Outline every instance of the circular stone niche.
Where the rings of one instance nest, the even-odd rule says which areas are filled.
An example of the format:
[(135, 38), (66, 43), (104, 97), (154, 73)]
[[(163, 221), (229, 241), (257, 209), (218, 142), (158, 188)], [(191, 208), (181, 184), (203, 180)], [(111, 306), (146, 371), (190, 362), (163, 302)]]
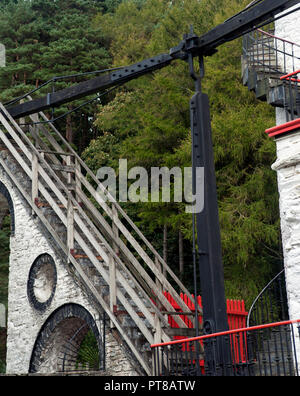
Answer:
[(29, 301), (33, 306), (36, 310), (43, 311), (50, 305), (55, 293), (57, 278), (56, 268), (55, 263), (52, 257), (47, 254), (43, 254), (36, 259), (33, 264), (30, 270), (28, 281), (28, 286), (27, 288)]

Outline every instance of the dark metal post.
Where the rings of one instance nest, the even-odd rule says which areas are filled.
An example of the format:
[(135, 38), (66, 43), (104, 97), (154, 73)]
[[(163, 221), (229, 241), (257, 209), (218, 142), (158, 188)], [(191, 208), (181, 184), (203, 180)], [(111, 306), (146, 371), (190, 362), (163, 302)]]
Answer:
[[(228, 323), (225, 296), (223, 266), (222, 261), (221, 243), (216, 185), (210, 117), (209, 104), (208, 96), (201, 92), (201, 79), (204, 75), (203, 62), (202, 56), (200, 59), (200, 77), (196, 76), (193, 66), (193, 58), (191, 54), (189, 57), (190, 73), (196, 84), (196, 93), (192, 98), (190, 104), (192, 138), (193, 164), (193, 178), (195, 183), (196, 168), (204, 168), (204, 208), (200, 213), (196, 213), (196, 222), (199, 262), (200, 281), (203, 306), (203, 323), (204, 333), (207, 334), (229, 330)], [(216, 337), (219, 339), (214, 346), (211, 342), (206, 342), (205, 353), (205, 360), (208, 370), (212, 375), (216, 375), (216, 367), (222, 367), (222, 374), (226, 376), (226, 367), (231, 366), (230, 350), (225, 342), (223, 337)]]

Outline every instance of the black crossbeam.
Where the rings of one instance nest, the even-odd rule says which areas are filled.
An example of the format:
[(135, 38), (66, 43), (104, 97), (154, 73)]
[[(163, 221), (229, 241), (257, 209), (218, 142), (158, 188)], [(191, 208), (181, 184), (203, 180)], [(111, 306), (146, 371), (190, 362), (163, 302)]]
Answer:
[(215, 52), (217, 47), (225, 42), (230, 41), (246, 33), (257, 25), (271, 18), (294, 5), (299, 3), (299, 0), (264, 0), (259, 4), (240, 13), (211, 30), (207, 33), (200, 37), (194, 35), (185, 37), (183, 41), (176, 47), (170, 50), (170, 54), (162, 54), (106, 75), (82, 82), (75, 85), (56, 92), (50, 93), (41, 98), (6, 108), (11, 116), (16, 119), (51, 108), (57, 107), (63, 104), (107, 89), (113, 86), (125, 83), (136, 78), (167, 66), (174, 60), (179, 59), (185, 60), (190, 52), (194, 56), (198, 56), (202, 55), (206, 56), (211, 55)]
[(255, 27), (262, 23), (268, 23), (269, 20), (284, 11), (299, 3), (299, 0), (265, 0), (254, 7), (247, 9), (214, 28), (199, 38), (199, 50), (204, 56), (213, 53), (217, 47), (226, 42), (231, 41), (247, 33), (251, 30), (255, 29)]
[(103, 91), (116, 85), (120, 85), (146, 74), (167, 66), (174, 58), (167, 54), (161, 54), (161, 55), (142, 61), (128, 67), (88, 80), (58, 91), (50, 93), (43, 97), (10, 107), (7, 109), (13, 118), (19, 118), (51, 108), (57, 107), (63, 104)]

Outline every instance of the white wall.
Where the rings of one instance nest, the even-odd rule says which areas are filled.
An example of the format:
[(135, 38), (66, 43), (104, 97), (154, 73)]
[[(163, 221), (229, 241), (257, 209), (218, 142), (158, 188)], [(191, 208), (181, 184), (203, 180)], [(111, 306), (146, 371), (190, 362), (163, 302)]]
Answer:
[[(66, 268), (65, 261), (60, 257), (37, 217), (32, 216), (31, 210), (21, 195), (0, 166), (0, 180), (9, 191), (13, 203), (15, 218), (15, 232), (10, 241), (9, 280), (8, 312), (7, 329), (8, 333), (7, 340), (7, 374), (24, 374), (28, 373), (32, 353), (35, 342), (42, 326), (54, 311), (65, 304), (75, 303), (81, 305), (92, 315), (101, 333), (101, 323), (98, 312), (70, 275)], [(27, 294), (27, 285), (30, 268), (37, 257), (47, 252), (55, 261), (57, 276), (56, 290), (50, 306), (43, 312), (38, 311), (30, 304)], [(136, 375), (134, 368), (121, 347), (111, 334), (107, 332), (106, 339), (106, 364), (110, 375)], [(2, 150), (1, 157), (5, 155)]]
[[(277, 171), (279, 198), (281, 225), (281, 230), (284, 260), (287, 294), (290, 320), (295, 320), (300, 319), (300, 131), (298, 130), (290, 135), (286, 135), (276, 139), (277, 153), (277, 161), (273, 164), (272, 169)], [(295, 328), (296, 341), (298, 361), (300, 362), (300, 350), (299, 335), (297, 329)]]
[[(275, 26), (275, 36), (292, 42), (300, 45), (300, 10), (292, 13), (291, 14), (276, 21)], [(300, 59), (294, 59), (294, 64), (291, 57), (286, 57), (287, 72), (289, 73), (300, 69)], [(283, 109), (277, 108), (276, 111), (276, 125), (280, 125), (286, 122), (286, 118), (285, 113)], [(295, 56), (300, 58), (300, 47), (293, 46)], [(288, 53), (292, 53), (292, 48), (291, 44), (287, 43), (285, 45), (285, 49)], [(284, 50), (283, 44), (278, 39), (277, 44), (279, 50)], [(283, 56), (279, 52), (278, 56), (280, 61), (283, 66), (284, 63)], [(299, 3), (290, 9), (295, 9), (299, 7)], [(283, 14), (287, 13), (285, 11)]]

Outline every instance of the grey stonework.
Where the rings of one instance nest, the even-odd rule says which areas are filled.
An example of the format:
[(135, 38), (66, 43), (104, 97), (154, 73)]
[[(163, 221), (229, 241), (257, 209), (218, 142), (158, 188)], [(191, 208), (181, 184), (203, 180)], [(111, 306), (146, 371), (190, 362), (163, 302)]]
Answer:
[[(285, 274), (290, 320), (298, 320), (300, 316), (300, 265), (299, 261), (300, 251), (300, 228), (299, 230), (300, 219), (300, 131), (296, 131), (289, 135), (285, 135), (276, 139), (277, 157), (276, 162), (272, 165), (272, 169), (277, 172), (281, 226), (281, 231), (284, 260)], [(298, 356), (300, 357), (300, 348), (299, 333), (295, 327), (296, 347)]]
[[(22, 196), (1, 167), (0, 168), (0, 181), (9, 192), (9, 198), (13, 204), (14, 212), (15, 232), (10, 241), (9, 280), (8, 312), (7, 327), (7, 374), (28, 374), (35, 343), (42, 328), (52, 313), (66, 304), (77, 304), (85, 308), (93, 318), (98, 327), (99, 333), (101, 323), (98, 309), (78, 285), (70, 274), (64, 258), (51, 237), (37, 217), (32, 215), (32, 211)], [(33, 264), (38, 257), (47, 253), (53, 258), (56, 268), (56, 287), (51, 303), (45, 310), (37, 310), (30, 302), (28, 298), (27, 286), (29, 274)], [(109, 375), (134, 375), (138, 373), (130, 356), (126, 354), (126, 350), (120, 344), (108, 329), (105, 339), (106, 343), (106, 363)], [(43, 371), (50, 374), (54, 371), (57, 364), (53, 361), (51, 365), (43, 367)], [(5, 151), (1, 151), (0, 155), (10, 161)], [(23, 187), (30, 188), (23, 178)], [(9, 166), (13, 171), (13, 163)]]
[[(275, 138), (277, 154), (276, 162), (272, 165), (272, 169), (277, 172), (282, 241), (286, 284), (289, 310), (289, 316), (291, 320), (299, 319), (300, 315), (300, 265), (299, 261), (300, 253), (300, 182), (300, 130)], [(275, 22), (275, 35), (279, 37), (300, 44), (300, 26), (299, 21), (300, 15), (300, 11), (298, 10)], [(300, 69), (300, 47), (294, 46), (294, 52), (295, 57), (293, 65), (288, 59), (288, 71), (292, 72)], [(286, 121), (286, 115), (284, 109), (276, 108), (276, 125), (283, 125)], [(300, 342), (298, 330), (295, 325), (296, 349), (299, 362), (300, 354)], [(293, 8), (298, 8), (297, 4)]]

